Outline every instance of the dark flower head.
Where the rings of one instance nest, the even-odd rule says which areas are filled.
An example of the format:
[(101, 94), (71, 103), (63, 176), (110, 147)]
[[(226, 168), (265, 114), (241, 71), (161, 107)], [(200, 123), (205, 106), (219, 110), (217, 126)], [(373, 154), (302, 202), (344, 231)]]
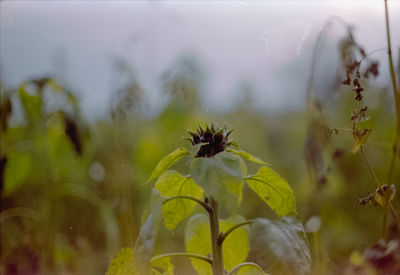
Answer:
[(192, 145), (202, 144), (199, 149), (195, 156), (196, 157), (211, 157), (219, 153), (225, 151), (226, 147), (230, 145), (228, 138), (230, 134), (233, 130), (227, 131), (225, 127), (220, 129), (212, 124), (210, 128), (207, 124), (205, 131), (200, 125), (196, 132), (188, 131), (188, 133), (192, 136), (187, 140), (191, 140)]

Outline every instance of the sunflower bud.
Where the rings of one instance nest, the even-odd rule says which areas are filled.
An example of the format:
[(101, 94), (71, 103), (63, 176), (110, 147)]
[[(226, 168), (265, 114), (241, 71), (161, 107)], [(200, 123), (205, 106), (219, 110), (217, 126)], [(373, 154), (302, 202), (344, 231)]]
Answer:
[(196, 132), (187, 131), (191, 136), (191, 138), (188, 138), (191, 142), (193, 146), (198, 144), (202, 144), (199, 149), (195, 156), (196, 157), (208, 157), (206, 158), (212, 157), (217, 154), (224, 151), (226, 147), (230, 145), (228, 138), (230, 134), (233, 130), (227, 131), (226, 128), (220, 129), (212, 124), (210, 128), (207, 124), (205, 131), (200, 125)]

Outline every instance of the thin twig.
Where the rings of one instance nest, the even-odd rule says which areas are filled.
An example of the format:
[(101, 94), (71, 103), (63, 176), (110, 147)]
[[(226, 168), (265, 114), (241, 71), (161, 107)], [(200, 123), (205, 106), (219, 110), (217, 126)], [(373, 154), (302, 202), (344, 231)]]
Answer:
[(392, 151), (392, 155), (390, 165), (388, 176), (388, 182), (387, 180), (388, 185), (390, 185), (392, 181), (395, 167), (396, 167), (396, 164), (398, 156), (399, 148), (398, 149), (399, 139), (400, 139), (398, 126), (396, 126), (395, 134)]
[(383, 48), (379, 48), (367, 53), (359, 62), (360, 63), (361, 63), (367, 58), (371, 56), (369, 55), (375, 54), (375, 53), (383, 50), (387, 50), (387, 47), (381, 47)]
[[(360, 153), (363, 159), (367, 166), (370, 173), (378, 186), (379, 188), (381, 185), (381, 184), (373, 169), (368, 160), (364, 152), (363, 146), (361, 146), (360, 149)], [(384, 239), (386, 234), (386, 230), (387, 216), (388, 208), (386, 205), (388, 200), (385, 196), (384, 215), (382, 225), (382, 236)]]
[(384, 212), (382, 228), (382, 238), (385, 239), (386, 239), (386, 228), (387, 220), (388, 208), (388, 204), (385, 202), (383, 206), (384, 208)]
[(394, 220), (396, 221), (396, 225), (397, 225), (399, 232), (400, 230), (400, 219), (398, 214), (391, 201), (389, 201), (389, 205), (391, 212), (392, 215)]
[(362, 158), (366, 164), (370, 173), (374, 179), (379, 188), (381, 185), (381, 184), (375, 173), (366, 156), (364, 152), (363, 146), (361, 146), (360, 149), (360, 153), (362, 157)]
[(390, 30), (389, 17), (387, 0), (384, 0), (385, 10), (385, 21), (386, 25), (387, 43), (388, 56), (389, 66), (392, 84), (396, 113), (396, 121), (397, 119), (396, 128), (395, 139), (394, 139), (392, 155), (392, 160), (390, 166), (388, 177), (388, 184), (392, 184), (391, 183), (393, 176), (395, 166), (397, 150), (398, 143), (399, 139), (400, 125), (400, 105), (399, 92), (397, 89), (397, 85), (393, 62), (391, 44)]
[(390, 29), (389, 18), (387, 0), (384, 0), (385, 6), (385, 10), (386, 28), (387, 38), (388, 50), (388, 54), (390, 70), (392, 83), (394, 95), (395, 97), (396, 106), (396, 110), (398, 114), (398, 118), (400, 119), (400, 111), (399, 100), (399, 96), (397, 88), (396, 78), (394, 68), (392, 55), (391, 44)]

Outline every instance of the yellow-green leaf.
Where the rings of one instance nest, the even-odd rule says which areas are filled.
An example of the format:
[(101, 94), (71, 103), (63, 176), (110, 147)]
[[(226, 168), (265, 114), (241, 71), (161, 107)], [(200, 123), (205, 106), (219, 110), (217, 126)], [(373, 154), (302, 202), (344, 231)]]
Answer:
[[(167, 171), (159, 177), (155, 184), (155, 188), (160, 191), (161, 195), (165, 197), (170, 197), (180, 195), (184, 195), (189, 196), (200, 199), (203, 197), (203, 192), (202, 188), (197, 185), (190, 176), (183, 176), (176, 171), (170, 170), (172, 171)], [(175, 229), (180, 222), (191, 214), (196, 205), (196, 202), (186, 199), (174, 199), (164, 204), (162, 208), (162, 214), (164, 221), (165, 226), (170, 230)]]
[(184, 156), (190, 154), (185, 147), (180, 147), (168, 155), (166, 156), (159, 162), (149, 178), (146, 182), (146, 184), (156, 179), (161, 175), (171, 166)]
[[(248, 232), (247, 227), (241, 227), (237, 228), (228, 235), (223, 244), (224, 262), (225, 269), (229, 270), (233, 268), (237, 265), (245, 261), (248, 255), (250, 247), (249, 248)], [(237, 215), (232, 217), (227, 220), (222, 220), (220, 223), (220, 228), (221, 232), (225, 232), (233, 226), (246, 220), (242, 216)]]
[(296, 203), (294, 195), (292, 190), (286, 181), (282, 178), (274, 171), (270, 167), (262, 166), (256, 174), (245, 178), (250, 188), (273, 210), (280, 216), (284, 216), (290, 214), (296, 214)]
[(234, 153), (243, 158), (251, 162), (252, 162), (263, 165), (268, 165), (264, 161), (259, 158), (248, 153), (242, 150), (236, 150), (231, 148), (226, 150), (229, 152), (230, 152)]
[[(211, 251), (210, 234), (209, 228), (208, 217), (204, 214), (198, 214), (191, 217), (187, 224), (185, 232), (185, 245), (187, 253), (194, 253), (199, 254), (205, 256), (211, 255)], [(211, 265), (203, 261), (193, 258), (190, 259), (192, 265), (199, 275), (212, 275)]]
[(136, 271), (136, 267), (134, 263), (134, 250), (131, 248), (122, 248), (118, 253), (112, 260), (108, 268), (106, 275), (135, 275), (139, 274)]
[(151, 262), (151, 267), (149, 273), (149, 274), (154, 275), (174, 275), (174, 267), (171, 261), (171, 258), (169, 257), (161, 257), (163, 258), (159, 258)]

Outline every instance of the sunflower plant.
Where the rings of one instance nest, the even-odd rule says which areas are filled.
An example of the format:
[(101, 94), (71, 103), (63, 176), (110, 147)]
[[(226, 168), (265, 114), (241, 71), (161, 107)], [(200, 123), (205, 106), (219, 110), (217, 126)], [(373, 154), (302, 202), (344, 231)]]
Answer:
[[(296, 204), (293, 192), (288, 183), (262, 160), (242, 150), (234, 140), (229, 138), (232, 131), (212, 125), (203, 129), (200, 125), (196, 131), (189, 131), (189, 140), (192, 146), (190, 150), (180, 147), (162, 159), (157, 165), (147, 181), (147, 185), (154, 182), (151, 198), (151, 210), (142, 226), (134, 249), (125, 247), (113, 258), (106, 275), (127, 274), (174, 274), (174, 267), (171, 261), (171, 257), (188, 257), (194, 269), (200, 274), (220, 275), (227, 274), (263, 274), (267, 271), (275, 270), (284, 271), (293, 271), (297, 274), (308, 274), (310, 267), (310, 255), (307, 241), (302, 224), (296, 219)], [(234, 214), (242, 202), (242, 190), (246, 183), (280, 218), (273, 221), (262, 218), (247, 220), (242, 216)], [(186, 251), (154, 255), (155, 239), (163, 223), (168, 230), (173, 230), (186, 218), (185, 245)], [(169, 169), (182, 158), (187, 158), (187, 164), (190, 175), (183, 175), (178, 171)], [(251, 162), (260, 166), (256, 174), (248, 174), (246, 162)], [(221, 208), (231, 216), (226, 219), (221, 219), (220, 212)], [(197, 205), (201, 206), (204, 213), (192, 214)], [(255, 259), (255, 263), (246, 260), (249, 258)]]

